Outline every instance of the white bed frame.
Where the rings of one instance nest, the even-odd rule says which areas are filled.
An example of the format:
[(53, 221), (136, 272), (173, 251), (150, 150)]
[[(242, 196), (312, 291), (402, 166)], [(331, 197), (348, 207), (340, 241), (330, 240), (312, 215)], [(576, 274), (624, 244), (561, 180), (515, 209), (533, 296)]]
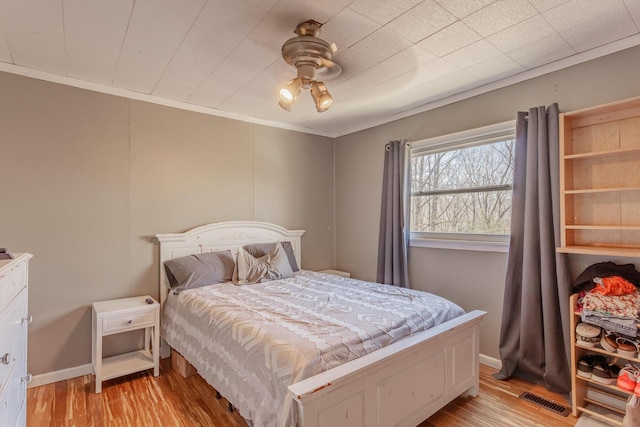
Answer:
[[(399, 426), (414, 427), (463, 393), (476, 396), (479, 391), (479, 325), (486, 312), (476, 310), (428, 330), (411, 336), (384, 348), (292, 385), (288, 388), (297, 401), (301, 421), (299, 427), (346, 427)], [(163, 265), (166, 260), (191, 254), (228, 249), (234, 252), (242, 245), (262, 242), (291, 241), (299, 266), (301, 262), (300, 240), (304, 230), (289, 230), (277, 225), (261, 222), (234, 221), (209, 224), (181, 233), (155, 235), (159, 243), (160, 299), (162, 308), (169, 292)], [(169, 354), (168, 345), (162, 340), (161, 354), (166, 358)]]

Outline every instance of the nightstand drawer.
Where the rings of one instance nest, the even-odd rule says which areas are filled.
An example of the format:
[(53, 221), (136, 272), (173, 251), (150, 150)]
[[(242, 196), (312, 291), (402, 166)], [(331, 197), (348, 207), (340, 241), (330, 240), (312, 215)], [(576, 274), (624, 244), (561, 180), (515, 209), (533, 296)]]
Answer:
[(129, 329), (134, 330), (143, 327), (150, 327), (155, 325), (155, 320), (156, 310), (148, 310), (144, 312), (132, 313), (127, 314), (110, 316), (103, 318), (103, 333), (104, 335), (117, 332), (122, 332)]

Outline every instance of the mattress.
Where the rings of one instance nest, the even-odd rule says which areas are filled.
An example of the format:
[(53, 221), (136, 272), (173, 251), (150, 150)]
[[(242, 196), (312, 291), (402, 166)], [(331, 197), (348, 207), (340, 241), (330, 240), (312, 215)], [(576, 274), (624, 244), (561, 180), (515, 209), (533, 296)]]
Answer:
[(374, 351), (408, 336), (452, 319), (464, 313), (460, 307), (450, 301), (429, 293), (309, 271), (300, 271), (293, 278), (237, 287), (231, 283), (211, 285), (170, 295), (164, 308), (161, 331), (163, 338), (192, 364), (203, 378), (232, 403), (244, 418), (256, 427), (294, 426), (297, 422), (296, 404), (286, 388), (292, 384)]

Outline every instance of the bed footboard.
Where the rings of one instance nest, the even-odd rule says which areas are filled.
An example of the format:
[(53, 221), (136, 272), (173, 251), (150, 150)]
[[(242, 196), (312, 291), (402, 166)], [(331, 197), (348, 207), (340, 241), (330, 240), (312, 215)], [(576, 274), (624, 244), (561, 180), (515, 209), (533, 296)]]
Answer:
[(414, 335), (382, 349), (290, 386), (289, 390), (297, 401), (302, 427), (330, 426), (337, 427), (405, 426), (413, 427), (426, 419), (465, 391), (473, 397), (479, 393), (479, 324), (487, 312), (473, 311), (429, 330)]

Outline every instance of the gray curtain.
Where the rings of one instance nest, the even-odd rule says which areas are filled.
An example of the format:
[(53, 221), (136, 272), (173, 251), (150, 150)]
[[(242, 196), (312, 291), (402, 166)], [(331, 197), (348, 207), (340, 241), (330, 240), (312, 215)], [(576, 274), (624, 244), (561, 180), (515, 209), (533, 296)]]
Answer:
[(559, 113), (557, 104), (552, 104), (546, 111), (544, 107), (531, 108), (528, 113), (518, 112), (517, 119), (511, 230), (511, 236), (506, 276), (500, 340), (501, 371), (494, 375), (498, 380), (516, 376), (544, 385), (549, 390), (560, 393), (570, 392), (569, 301), (571, 281), (566, 255), (556, 253), (555, 248), (560, 245), (559, 196)]
[(377, 282), (404, 287), (409, 287), (408, 265), (409, 229), (409, 211), (408, 207), (410, 186), (409, 182), (410, 150), (408, 143), (403, 139), (402, 141), (390, 141), (385, 147), (385, 152), (381, 210), (379, 240)]

